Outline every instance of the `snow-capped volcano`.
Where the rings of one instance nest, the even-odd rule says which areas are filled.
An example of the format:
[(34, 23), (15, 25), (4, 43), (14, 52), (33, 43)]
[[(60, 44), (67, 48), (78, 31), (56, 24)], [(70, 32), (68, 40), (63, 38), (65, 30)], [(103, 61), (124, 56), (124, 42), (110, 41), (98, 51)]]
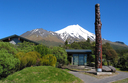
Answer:
[(67, 39), (69, 44), (70, 43), (71, 43), (75, 41), (83, 41), (87, 40), (88, 37), (91, 41), (95, 41), (95, 35), (92, 33), (91, 33), (83, 28), (77, 24), (78, 25), (70, 25), (65, 28), (55, 32), (45, 30), (41, 28), (34, 29), (30, 31), (26, 31), (28, 32), (22, 34), (21, 36), (37, 42), (46, 42), (47, 45), (49, 41), (50, 44), (55, 42), (56, 44), (56, 42), (60, 43), (64, 43)]
[(83, 28), (77, 24), (78, 25), (70, 25), (65, 28), (55, 32), (58, 33), (63, 40), (65, 41), (70, 37), (81, 39), (83, 39), (87, 40), (87, 38), (89, 38), (93, 41), (95, 41), (95, 34), (91, 33)]

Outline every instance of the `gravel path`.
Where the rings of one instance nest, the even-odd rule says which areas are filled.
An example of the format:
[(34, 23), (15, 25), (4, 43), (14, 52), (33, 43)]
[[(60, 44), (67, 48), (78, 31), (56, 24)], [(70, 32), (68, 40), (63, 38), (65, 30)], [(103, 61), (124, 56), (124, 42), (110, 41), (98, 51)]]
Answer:
[(87, 75), (77, 72), (73, 71), (68, 72), (74, 75), (82, 80), (86, 83), (110, 83), (117, 80), (121, 80), (127, 78), (128, 78), (128, 73), (127, 72), (123, 72), (117, 71), (119, 74), (112, 76), (101, 79), (100, 79)]

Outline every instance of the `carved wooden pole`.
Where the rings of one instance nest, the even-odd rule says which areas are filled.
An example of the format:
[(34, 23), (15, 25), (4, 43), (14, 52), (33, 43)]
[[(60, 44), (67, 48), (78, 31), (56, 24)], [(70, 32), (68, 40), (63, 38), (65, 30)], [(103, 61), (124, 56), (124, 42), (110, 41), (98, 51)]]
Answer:
[(102, 70), (102, 44), (101, 31), (101, 27), (102, 25), (100, 17), (100, 4), (96, 4), (95, 7), (95, 29), (96, 41), (95, 54), (96, 58), (95, 56), (95, 65), (97, 72), (101, 72)]

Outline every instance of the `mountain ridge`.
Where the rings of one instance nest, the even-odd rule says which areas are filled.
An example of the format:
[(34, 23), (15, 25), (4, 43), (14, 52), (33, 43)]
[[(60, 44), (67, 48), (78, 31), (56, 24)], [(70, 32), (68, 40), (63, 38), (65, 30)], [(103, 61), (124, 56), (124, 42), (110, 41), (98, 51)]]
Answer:
[[(92, 33), (83, 28), (79, 25), (78, 24), (76, 25), (70, 25), (60, 30), (53, 32), (54, 31), (49, 31), (45, 30), (42, 28), (32, 29), (34, 30), (28, 31), (26, 32), (21, 35), (21, 36), (34, 41), (47, 45), (52, 45), (50, 44), (56, 45), (60, 45), (64, 44), (65, 41), (68, 40), (68, 43), (71, 43), (75, 41), (77, 42), (82, 41), (86, 41), (88, 37), (91, 41), (95, 41), (95, 34)], [(128, 47), (127, 45), (113, 42), (109, 41), (105, 39), (102, 39), (103, 42), (101, 43), (103, 44), (107, 42), (111, 44), (112, 45), (117, 45), (121, 46)]]

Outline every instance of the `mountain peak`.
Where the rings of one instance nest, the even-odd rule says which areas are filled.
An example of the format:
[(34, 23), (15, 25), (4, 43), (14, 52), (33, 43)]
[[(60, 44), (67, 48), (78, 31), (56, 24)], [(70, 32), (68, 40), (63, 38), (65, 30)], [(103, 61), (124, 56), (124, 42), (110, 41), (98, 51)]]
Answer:
[[(67, 40), (68, 36), (74, 37), (75, 38), (88, 40), (86, 39), (89, 38), (92, 40), (95, 40), (95, 35), (92, 33), (91, 33), (83, 28), (81, 26), (77, 24), (78, 25), (70, 25), (66, 27), (65, 28), (58, 31), (55, 32), (59, 34), (60, 34), (61, 38), (65, 41)], [(64, 36), (64, 34), (65, 34), (65, 35)], [(67, 37), (64, 37), (65, 36)]]
[(66, 31), (67, 32), (75, 32), (80, 29), (84, 29), (82, 27), (77, 24), (78, 25), (70, 25), (66, 27), (65, 28), (55, 32), (59, 33), (62, 33)]

